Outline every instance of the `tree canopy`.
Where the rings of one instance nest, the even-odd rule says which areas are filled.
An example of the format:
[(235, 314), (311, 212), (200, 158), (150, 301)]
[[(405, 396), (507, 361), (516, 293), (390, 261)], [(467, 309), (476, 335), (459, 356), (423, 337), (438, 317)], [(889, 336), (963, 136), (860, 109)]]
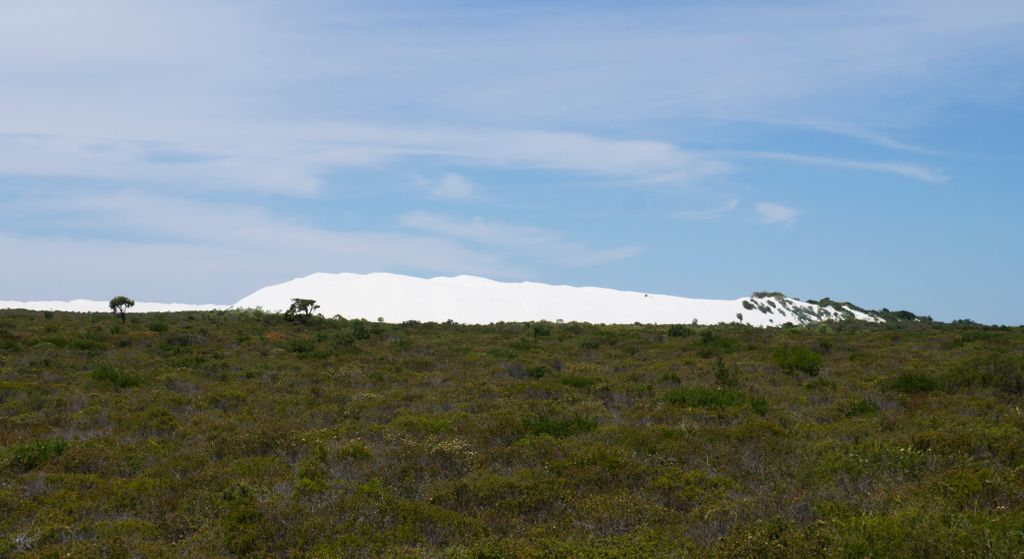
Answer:
[(135, 301), (123, 295), (120, 295), (110, 299), (109, 306), (113, 313), (121, 319), (122, 323), (125, 322), (127, 310), (135, 305)]

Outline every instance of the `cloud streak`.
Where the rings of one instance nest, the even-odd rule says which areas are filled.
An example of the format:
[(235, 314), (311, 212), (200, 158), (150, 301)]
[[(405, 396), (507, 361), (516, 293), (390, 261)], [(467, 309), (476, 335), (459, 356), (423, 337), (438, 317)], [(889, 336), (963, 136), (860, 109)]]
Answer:
[(791, 226), (795, 221), (796, 217), (802, 213), (800, 210), (775, 203), (758, 203), (754, 208), (760, 216), (763, 224), (774, 224), (783, 223)]
[(939, 184), (949, 181), (950, 177), (923, 166), (905, 163), (862, 161), (857, 160), (789, 153), (765, 151), (735, 151), (728, 154), (739, 158), (769, 160), (793, 163), (797, 164), (859, 170), (882, 173), (891, 174), (934, 184)]
[(400, 223), (402, 227), (462, 240), (484, 247), (498, 247), (538, 256), (550, 264), (574, 266), (589, 266), (613, 262), (630, 258), (643, 252), (643, 248), (638, 246), (626, 246), (607, 249), (594, 249), (584, 244), (568, 240), (556, 232), (539, 227), (515, 225), (475, 217), (467, 220), (459, 220), (449, 216), (422, 211), (415, 211), (401, 216)]
[(679, 216), (686, 219), (697, 220), (704, 220), (717, 218), (735, 210), (739, 207), (739, 200), (735, 199), (731, 199), (719, 207), (706, 210), (686, 210), (679, 212)]
[[(86, 138), (44, 134), (0, 134), (0, 174), (40, 176), (76, 176), (179, 184), (188, 189), (218, 189), (312, 195), (323, 186), (323, 175), (336, 168), (370, 168), (409, 158), (429, 158), (471, 166), (551, 170), (611, 177), (633, 182), (685, 183), (725, 173), (730, 166), (714, 158), (685, 151), (665, 142), (607, 139), (583, 134), (539, 131), (436, 128), (422, 129), (338, 125), (288, 129), (280, 126), (275, 141), (218, 143), (196, 139), (128, 139)], [(441, 197), (461, 197), (473, 188), (456, 174), (444, 177), (434, 190)], [(238, 138), (267, 137), (270, 133), (249, 125), (233, 134)], [(223, 129), (210, 137), (229, 135)]]

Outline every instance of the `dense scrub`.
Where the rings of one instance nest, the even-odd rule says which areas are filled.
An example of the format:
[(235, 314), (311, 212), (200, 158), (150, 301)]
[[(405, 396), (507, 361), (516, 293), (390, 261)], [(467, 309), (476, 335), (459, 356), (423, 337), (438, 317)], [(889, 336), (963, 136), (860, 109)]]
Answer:
[(131, 315), (123, 326), (114, 316), (0, 311), (0, 557), (172, 557), (253, 556), (494, 558), (499, 557), (1011, 557), (1024, 551), (1024, 330), (920, 323), (879, 326), (849, 323), (800, 328), (601, 326), (577, 324), (385, 324), (338, 320), (286, 320), (280, 316), (234, 312)]

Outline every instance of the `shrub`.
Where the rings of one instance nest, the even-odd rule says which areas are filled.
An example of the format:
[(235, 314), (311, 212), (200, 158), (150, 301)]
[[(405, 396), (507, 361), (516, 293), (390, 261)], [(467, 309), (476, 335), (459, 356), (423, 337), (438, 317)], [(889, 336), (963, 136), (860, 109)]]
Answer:
[(316, 345), (314, 339), (302, 337), (300, 338), (294, 338), (287, 341), (285, 347), (288, 351), (299, 354), (304, 354), (313, 352), (316, 348)]
[(561, 417), (549, 414), (532, 416), (525, 421), (525, 431), (531, 435), (548, 435), (558, 438), (564, 438), (586, 433), (594, 430), (598, 426), (597, 421), (577, 414)]
[(44, 440), (35, 440), (17, 443), (5, 449), (0, 456), (0, 467), (22, 473), (32, 470), (53, 458), (62, 455), (70, 444), (62, 438)]
[(769, 407), (767, 399), (760, 397), (754, 397), (750, 399), (751, 409), (758, 415), (763, 417), (768, 413)]
[(10, 351), (12, 352), (17, 351), (20, 347), (19, 341), (17, 336), (4, 329), (0, 329), (0, 350)]
[(705, 329), (700, 332), (700, 337), (698, 353), (701, 357), (707, 358), (718, 355), (726, 354), (735, 351), (737, 344), (736, 340), (717, 334), (713, 329)]
[(365, 340), (370, 338), (371, 333), (366, 321), (362, 320), (358, 320), (352, 322), (352, 336), (357, 340)]
[(822, 363), (822, 359), (821, 355), (810, 349), (797, 346), (783, 346), (776, 349), (773, 353), (773, 359), (776, 365), (785, 371), (790, 373), (797, 372), (802, 372), (811, 376), (815, 376), (819, 373)]
[(142, 383), (142, 379), (135, 375), (119, 370), (108, 364), (103, 363), (96, 366), (90, 373), (91, 378), (96, 381), (108, 383), (119, 388), (129, 388), (138, 386)]
[(563, 375), (558, 378), (558, 382), (565, 385), (583, 389), (587, 389), (595, 385), (598, 381), (592, 378), (575, 375)]
[(851, 417), (874, 414), (879, 411), (880, 407), (875, 401), (868, 398), (863, 398), (848, 405), (845, 414), (847, 417)]
[(910, 394), (925, 393), (933, 391), (939, 388), (939, 382), (930, 376), (918, 373), (910, 372), (903, 372), (889, 382), (889, 388), (897, 392), (904, 394)]
[(718, 357), (714, 369), (714, 374), (716, 382), (719, 385), (727, 387), (737, 387), (739, 384), (739, 375), (737, 369), (726, 366), (722, 359)]
[(551, 328), (550, 323), (546, 322), (538, 322), (533, 324), (533, 333), (534, 337), (550, 336), (551, 332)]
[(530, 367), (526, 370), (526, 374), (529, 378), (538, 379), (543, 377), (553, 372), (551, 368), (547, 366), (543, 365), (539, 365)]
[(956, 366), (946, 376), (946, 384), (953, 389), (975, 386), (981, 386), (992, 387), (1007, 393), (1017, 395), (1024, 395), (1024, 358), (1010, 353), (998, 353), (967, 359)]
[(667, 402), (686, 407), (697, 407), (721, 409), (726, 407), (738, 405), (744, 402), (745, 398), (741, 392), (728, 388), (697, 386), (684, 386), (670, 390), (664, 397)]
[(674, 324), (669, 327), (668, 332), (668, 336), (673, 337), (686, 337), (691, 335), (694, 333), (693, 329), (685, 325), (679, 324)]

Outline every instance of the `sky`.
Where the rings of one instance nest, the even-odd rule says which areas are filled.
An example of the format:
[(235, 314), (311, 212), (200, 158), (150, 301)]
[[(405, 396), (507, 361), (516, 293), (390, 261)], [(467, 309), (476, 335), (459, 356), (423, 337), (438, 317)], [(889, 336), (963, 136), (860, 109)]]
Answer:
[(426, 277), (469, 274), (504, 280), (597, 286), (704, 298), (738, 298), (763, 289), (805, 299), (829, 297), (871, 308), (906, 309), (942, 320), (966, 318), (988, 323), (1024, 324), (1024, 3), (1019, 0), (784, 2), (425, 1), (109, 0), (8, 0), (0, 27), (0, 299), (102, 299), (121, 293), (150, 302), (231, 303), (263, 286), (318, 272), (392, 272)]

